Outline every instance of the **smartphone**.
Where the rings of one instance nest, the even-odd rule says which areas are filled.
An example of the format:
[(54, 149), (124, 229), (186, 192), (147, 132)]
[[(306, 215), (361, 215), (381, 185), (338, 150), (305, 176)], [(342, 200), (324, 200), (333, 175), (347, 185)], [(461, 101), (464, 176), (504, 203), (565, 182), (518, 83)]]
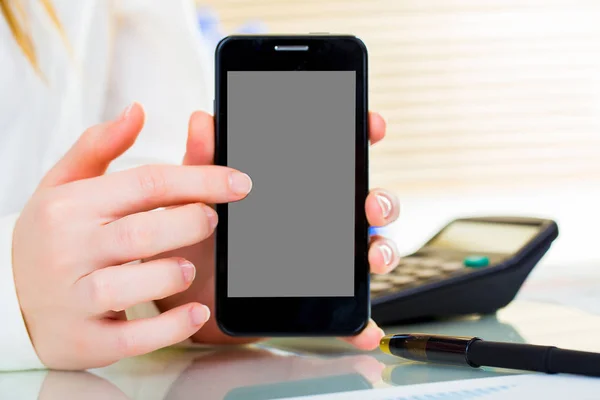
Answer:
[(230, 36), (219, 42), (216, 51), (215, 138), (215, 164), (234, 168), (248, 174), (254, 183), (251, 193), (242, 201), (216, 205), (219, 221), (216, 233), (216, 320), (221, 330), (230, 336), (350, 336), (359, 333), (368, 322), (370, 311), (369, 299), (368, 228), (364, 206), (368, 190), (368, 145), (367, 50), (356, 36), (319, 35), (294, 36)]

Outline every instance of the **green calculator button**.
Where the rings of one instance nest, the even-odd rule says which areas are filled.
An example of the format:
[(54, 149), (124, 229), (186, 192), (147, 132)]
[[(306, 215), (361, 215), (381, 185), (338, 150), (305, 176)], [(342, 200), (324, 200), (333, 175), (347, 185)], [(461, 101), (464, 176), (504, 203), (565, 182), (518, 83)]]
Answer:
[(477, 268), (484, 267), (489, 265), (489, 258), (485, 256), (471, 255), (473, 256), (467, 256), (463, 261), (464, 265), (467, 267), (473, 268)]

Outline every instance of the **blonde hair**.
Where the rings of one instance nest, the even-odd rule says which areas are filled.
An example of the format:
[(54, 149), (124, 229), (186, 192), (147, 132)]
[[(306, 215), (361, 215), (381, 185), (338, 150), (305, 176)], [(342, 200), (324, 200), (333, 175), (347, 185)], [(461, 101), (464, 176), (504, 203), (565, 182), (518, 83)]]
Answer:
[[(29, 27), (29, 21), (23, 5), (22, 0), (0, 0), (0, 11), (4, 17), (8, 26), (18, 45), (38, 75), (42, 75), (35, 51), (35, 47), (31, 35)], [(66, 44), (66, 35), (57, 15), (55, 9), (50, 0), (39, 0), (53, 24), (59, 32)]]

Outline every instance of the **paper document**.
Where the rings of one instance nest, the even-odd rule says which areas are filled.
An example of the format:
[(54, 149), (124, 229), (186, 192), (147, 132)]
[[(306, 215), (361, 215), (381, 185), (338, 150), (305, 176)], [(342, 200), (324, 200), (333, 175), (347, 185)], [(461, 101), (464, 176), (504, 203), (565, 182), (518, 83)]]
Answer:
[(365, 399), (374, 400), (454, 400), (473, 399), (482, 400), (505, 399), (562, 399), (579, 400), (598, 399), (600, 391), (600, 378), (592, 378), (562, 375), (525, 374), (521, 375), (474, 379), (458, 381), (442, 382), (370, 390), (366, 390), (295, 398), (286, 400), (342, 400), (361, 400)]

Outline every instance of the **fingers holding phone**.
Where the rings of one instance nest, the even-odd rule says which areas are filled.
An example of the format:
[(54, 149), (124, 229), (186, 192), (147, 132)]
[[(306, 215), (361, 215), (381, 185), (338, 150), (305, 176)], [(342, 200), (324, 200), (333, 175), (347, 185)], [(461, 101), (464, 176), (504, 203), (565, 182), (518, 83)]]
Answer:
[(140, 354), (184, 340), (198, 330), (210, 316), (207, 306), (194, 302), (184, 304), (156, 317), (144, 320), (126, 321), (122, 310), (134, 304), (164, 297), (186, 290), (195, 278), (195, 265), (182, 258), (165, 258), (139, 263), (130, 262), (199, 242), (212, 235), (218, 220), (216, 213), (207, 204), (240, 200), (246, 196), (252, 184), (246, 175), (231, 168), (215, 166), (195, 167), (182, 167), (166, 165), (149, 166), (103, 175), (110, 162), (132, 145), (143, 125), (144, 115), (142, 108), (135, 103), (116, 120), (89, 129), (66, 155), (48, 174), (25, 207), (15, 225), (13, 245), (13, 268), (18, 296), (28, 330), (37, 354), (45, 365), (52, 368), (73, 369), (98, 367), (112, 363), (123, 357)]

